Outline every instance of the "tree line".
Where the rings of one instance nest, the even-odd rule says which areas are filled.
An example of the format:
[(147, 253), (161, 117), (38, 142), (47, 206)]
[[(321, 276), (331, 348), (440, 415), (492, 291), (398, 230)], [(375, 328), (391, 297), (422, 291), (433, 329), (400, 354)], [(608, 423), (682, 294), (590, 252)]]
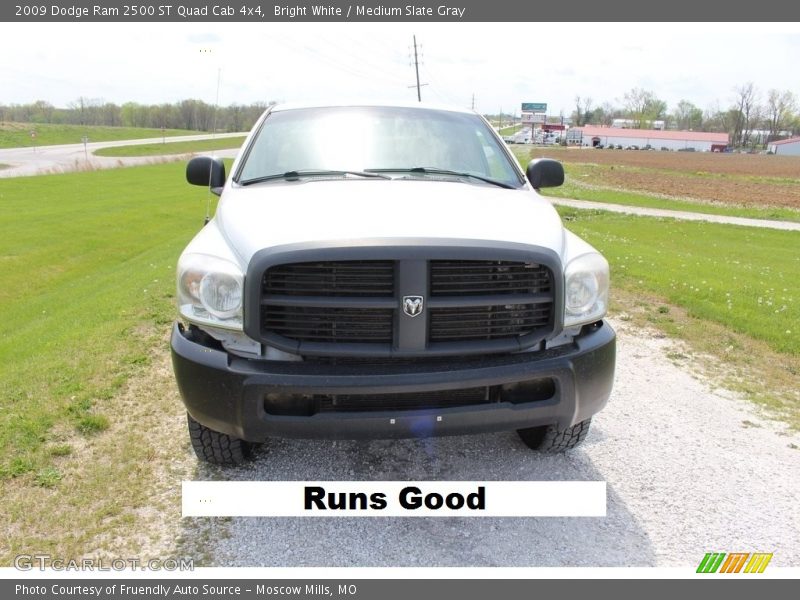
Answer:
[[(652, 91), (634, 87), (614, 102), (607, 101), (597, 104), (589, 96), (575, 96), (573, 109), (569, 115), (561, 114), (562, 118), (569, 117), (571, 126), (582, 126), (586, 125), (611, 127), (618, 120), (625, 120), (627, 127), (702, 131), (728, 134), (732, 146), (739, 148), (753, 148), (766, 145), (770, 141), (800, 135), (800, 102), (792, 91), (771, 89), (762, 94), (751, 81), (734, 89), (732, 99), (725, 107), (717, 101), (704, 110), (690, 101), (683, 99), (671, 108)], [(511, 115), (505, 113), (498, 115), (486, 115), (492, 122), (506, 123), (514, 119)]]
[(596, 107), (590, 97), (575, 96), (575, 108), (571, 115), (573, 126), (589, 125), (610, 126), (616, 118), (630, 120), (636, 128), (651, 128), (655, 122), (662, 121), (667, 129), (702, 131), (728, 133), (733, 146), (738, 148), (753, 147), (800, 133), (800, 114), (797, 97), (792, 91), (771, 89), (762, 94), (752, 82), (734, 88), (732, 102), (724, 107), (718, 102), (704, 110), (687, 100), (681, 100), (670, 110), (666, 102), (660, 99), (650, 90), (635, 88), (624, 94), (622, 101), (615, 105), (607, 101)]
[[(661, 121), (667, 129), (719, 132), (728, 133), (733, 146), (740, 148), (761, 146), (773, 140), (800, 134), (800, 108), (797, 97), (792, 91), (771, 89), (762, 94), (751, 81), (735, 88), (732, 101), (725, 107), (718, 102), (704, 110), (688, 100), (680, 100), (672, 109), (652, 91), (634, 87), (614, 103), (606, 101), (597, 106), (589, 96), (575, 96), (575, 107), (570, 116), (572, 125), (611, 126), (615, 119), (625, 119), (635, 127), (648, 128)], [(129, 102), (120, 105), (95, 99), (80, 97), (65, 108), (59, 108), (44, 100), (26, 104), (0, 105), (0, 122), (14, 122), (160, 128), (202, 131), (247, 131), (268, 106), (275, 103), (233, 104), (222, 107), (216, 107), (201, 100), (189, 99), (174, 103), (148, 104)], [(493, 115), (502, 121), (507, 115)]]
[(65, 108), (59, 108), (44, 100), (26, 104), (0, 105), (0, 122), (16, 122), (100, 126), (181, 129), (197, 131), (215, 131), (236, 132), (249, 130), (266, 108), (275, 102), (244, 105), (234, 104), (223, 107), (216, 107), (201, 100), (189, 99), (174, 103), (164, 103), (151, 105), (128, 102), (123, 105), (80, 97)]

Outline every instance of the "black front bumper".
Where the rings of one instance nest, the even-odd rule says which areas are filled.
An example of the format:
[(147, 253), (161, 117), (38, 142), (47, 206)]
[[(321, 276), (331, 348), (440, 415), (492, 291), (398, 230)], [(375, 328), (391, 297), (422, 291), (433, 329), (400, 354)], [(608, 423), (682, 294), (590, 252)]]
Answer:
[[(567, 427), (587, 419), (603, 408), (611, 393), (615, 362), (615, 333), (607, 322), (588, 327), (570, 344), (543, 351), (489, 356), (477, 363), (473, 360), (460, 365), (458, 358), (434, 366), (338, 367), (297, 362), (264, 361), (243, 359), (194, 341), (176, 323), (171, 338), (173, 367), (181, 394), (188, 411), (195, 420), (212, 429), (254, 442), (272, 437), (355, 439), (360, 438), (401, 438), (460, 434), (507, 430), (551, 424)], [(434, 409), (326, 412), (305, 416), (269, 415), (265, 409), (265, 395), (272, 392), (299, 394), (378, 394), (419, 393), (501, 385), (547, 378), (553, 379), (555, 392), (551, 397), (531, 402), (500, 402)]]

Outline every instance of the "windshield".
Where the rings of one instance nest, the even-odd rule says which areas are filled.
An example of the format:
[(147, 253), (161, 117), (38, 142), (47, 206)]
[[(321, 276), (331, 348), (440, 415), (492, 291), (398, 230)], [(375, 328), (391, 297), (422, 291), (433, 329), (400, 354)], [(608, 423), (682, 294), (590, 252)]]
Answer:
[(481, 118), (473, 114), (419, 108), (347, 107), (277, 110), (268, 116), (250, 148), (237, 175), (237, 181), (244, 183), (289, 173), (360, 172), (396, 173), (408, 177), (443, 177), (450, 175), (464, 174), (518, 188), (523, 183), (496, 137)]

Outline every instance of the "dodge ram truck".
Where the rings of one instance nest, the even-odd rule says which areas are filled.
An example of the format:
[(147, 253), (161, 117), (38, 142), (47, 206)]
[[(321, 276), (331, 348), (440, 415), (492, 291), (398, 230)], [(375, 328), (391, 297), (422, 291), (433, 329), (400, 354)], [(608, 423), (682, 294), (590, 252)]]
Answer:
[(347, 439), (370, 438), (412, 438), (516, 430), (525, 446), (544, 452), (561, 452), (579, 445), (587, 435), (592, 416), (602, 409), (610, 396), (615, 365), (615, 332), (604, 319), (608, 305), (609, 267), (603, 255), (564, 227), (554, 207), (537, 191), (564, 183), (563, 166), (555, 160), (536, 159), (524, 171), (486, 119), (469, 110), (422, 104), (404, 105), (272, 106), (259, 118), (232, 164), (230, 178), (222, 160), (199, 155), (187, 163), (187, 180), (220, 196), (215, 215), (187, 245), (177, 264), (178, 317), (170, 337), (174, 372), (188, 415), (188, 433), (199, 459), (229, 466), (249, 459), (255, 446), (273, 437)]

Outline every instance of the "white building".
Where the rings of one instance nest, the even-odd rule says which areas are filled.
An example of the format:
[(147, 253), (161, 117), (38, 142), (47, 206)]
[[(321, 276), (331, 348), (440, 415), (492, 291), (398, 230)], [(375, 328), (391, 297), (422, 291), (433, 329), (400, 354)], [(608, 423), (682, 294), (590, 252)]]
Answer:
[(642, 148), (648, 147), (659, 150), (723, 151), (729, 142), (727, 133), (718, 133), (687, 131), (667, 131), (651, 129), (627, 129), (586, 126), (571, 129), (568, 138), (568, 143), (581, 145), (586, 147), (609, 146), (633, 147)]
[(772, 154), (791, 156), (800, 156), (800, 137), (796, 137), (768, 143), (768, 152)]

